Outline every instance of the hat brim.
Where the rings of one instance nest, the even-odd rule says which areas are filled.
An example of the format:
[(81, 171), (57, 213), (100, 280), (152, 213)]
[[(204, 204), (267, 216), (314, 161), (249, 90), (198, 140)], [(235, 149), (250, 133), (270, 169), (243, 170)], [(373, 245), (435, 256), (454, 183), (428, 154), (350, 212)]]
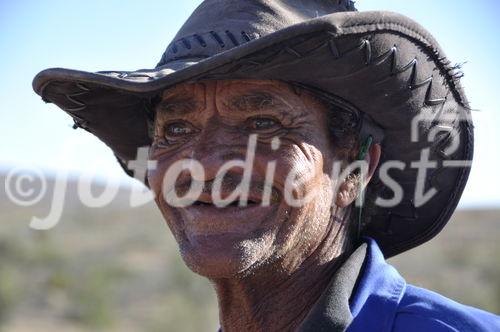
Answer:
[[(195, 57), (172, 61), (159, 68), (129, 72), (115, 71), (93, 73), (59, 68), (48, 69), (38, 73), (33, 82), (34, 89), (45, 101), (54, 103), (74, 118), (77, 125), (93, 133), (111, 148), (122, 165), (136, 158), (137, 148), (151, 144), (147, 121), (151, 114), (148, 104), (151, 97), (176, 84), (211, 79), (274, 79), (301, 83), (342, 98), (370, 116), (384, 131), (383, 160), (399, 160), (406, 165), (405, 170), (394, 170), (391, 175), (404, 189), (403, 201), (395, 207), (378, 209), (364, 233), (376, 239), (387, 258), (419, 245), (435, 236), (444, 226), (455, 209), (464, 188), (469, 172), (469, 167), (445, 167), (443, 161), (471, 161), (473, 152), (473, 138), (472, 123), (463, 119), (470, 119), (470, 111), (459, 82), (459, 76), (431, 35), (419, 25), (405, 16), (388, 12), (342, 12), (316, 18), (283, 29), (207, 58)], [(425, 189), (434, 188), (437, 192), (429, 202), (417, 207), (414, 199), (418, 170), (410, 167), (411, 162), (420, 160), (423, 149), (429, 149), (429, 159), (437, 162), (437, 167), (426, 172)], [(416, 128), (421, 139), (415, 141), (411, 136), (416, 115), (424, 119)], [(452, 154), (447, 154), (446, 146), (457, 137), (459, 144)], [(444, 125), (451, 130), (439, 133), (434, 129)], [(385, 194), (389, 199), (394, 192), (387, 187)], [(428, 134), (434, 130), (433, 141), (427, 140)]]

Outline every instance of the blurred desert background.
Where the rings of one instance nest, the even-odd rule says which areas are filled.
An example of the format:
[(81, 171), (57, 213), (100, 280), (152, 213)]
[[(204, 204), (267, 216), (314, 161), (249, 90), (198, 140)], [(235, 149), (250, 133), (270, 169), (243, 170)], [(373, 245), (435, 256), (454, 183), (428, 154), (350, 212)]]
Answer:
[[(74, 174), (94, 173), (108, 180), (128, 182), (108, 148), (91, 135), (81, 130), (72, 130), (72, 119), (54, 105), (43, 103), (31, 88), (32, 79), (41, 70), (52, 67), (73, 68), (86, 71), (111, 70), (131, 70), (154, 67), (170, 41), (201, 0), (168, 1), (158, 0), (127, 2), (116, 0), (65, 1), (61, 0), (29, 1), (0, 1), (0, 45), (4, 46), (0, 55), (0, 70), (4, 78), (0, 83), (0, 181), (0, 332), (181, 331), (217, 331), (218, 321), (215, 296), (208, 282), (189, 271), (184, 265), (167, 227), (153, 203), (136, 208), (129, 208), (130, 187), (124, 186), (112, 203), (102, 208), (90, 208), (83, 205), (76, 194), (76, 183), (70, 184), (64, 200), (64, 210), (60, 223), (48, 232), (30, 229), (29, 222), (33, 216), (44, 218), (50, 211), (52, 185), (38, 204), (22, 207), (11, 202), (4, 189), (5, 174), (16, 167), (25, 166), (50, 172), (70, 171)], [(498, 63), (500, 27), (498, 17), (500, 1), (364, 0), (356, 3), (359, 10), (386, 10), (404, 14), (420, 23), (435, 36), (452, 62), (465, 65), (462, 83), (474, 110), (475, 140), (475, 159), (470, 178), (460, 204), (464, 209), (458, 210), (444, 231), (431, 242), (391, 260), (408, 282), (434, 290), (463, 303), (500, 313), (500, 178), (497, 140), (500, 117), (498, 98), (500, 70)], [(93, 187), (96, 196), (102, 189), (97, 185)]]
[[(39, 203), (30, 207), (18, 207), (10, 201), (3, 189), (0, 194), (0, 332), (14, 332), (49, 331), (53, 332), (108, 331), (216, 331), (218, 326), (217, 306), (215, 296), (209, 283), (185, 268), (170, 233), (153, 203), (136, 208), (129, 208), (130, 188), (123, 187), (111, 204), (104, 208), (90, 208), (83, 205), (78, 198), (76, 182), (69, 182), (64, 206), (63, 217), (57, 226), (47, 231), (32, 230), (29, 225), (32, 216), (43, 218), (49, 213), (54, 181), (49, 181), (48, 192)], [(410, 283), (434, 290), (463, 303), (500, 313), (500, 210), (485, 210), (459, 210), (442, 233), (429, 243), (390, 260)], [(102, 185), (92, 185), (92, 191), (95, 196), (103, 191)]]

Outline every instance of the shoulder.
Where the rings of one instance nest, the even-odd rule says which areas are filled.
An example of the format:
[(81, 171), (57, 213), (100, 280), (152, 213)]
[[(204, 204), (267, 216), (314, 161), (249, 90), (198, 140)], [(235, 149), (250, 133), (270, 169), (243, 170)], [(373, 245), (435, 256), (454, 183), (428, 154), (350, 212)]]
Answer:
[(393, 331), (401, 331), (410, 332), (417, 331), (446, 332), (457, 331), (479, 332), (500, 331), (500, 317), (482, 310), (461, 304), (436, 293), (428, 290), (413, 286), (407, 285), (406, 289), (400, 302), (395, 317)]

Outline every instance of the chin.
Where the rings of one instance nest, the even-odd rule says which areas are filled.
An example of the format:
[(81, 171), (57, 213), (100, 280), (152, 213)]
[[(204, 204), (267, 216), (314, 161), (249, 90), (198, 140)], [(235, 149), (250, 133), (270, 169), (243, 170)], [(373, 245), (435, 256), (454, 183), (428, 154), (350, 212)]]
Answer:
[(267, 258), (272, 243), (270, 234), (264, 232), (255, 236), (245, 239), (239, 234), (201, 235), (195, 235), (189, 236), (187, 240), (179, 244), (182, 257), (187, 266), (194, 272), (210, 279), (233, 278), (239, 276), (243, 276), (261, 264)]

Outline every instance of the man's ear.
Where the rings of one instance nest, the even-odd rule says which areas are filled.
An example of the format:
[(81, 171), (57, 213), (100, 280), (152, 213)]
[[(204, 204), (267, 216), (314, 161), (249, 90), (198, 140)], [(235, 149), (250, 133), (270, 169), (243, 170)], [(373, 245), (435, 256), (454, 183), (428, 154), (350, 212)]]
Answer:
[(357, 174), (351, 173), (343, 182), (338, 189), (336, 200), (336, 205), (341, 208), (345, 208), (354, 202), (360, 193), (360, 189), (364, 190), (372, 178), (375, 171), (379, 163), (381, 154), (381, 147), (379, 143), (371, 145), (367, 154), (366, 155), (365, 160), (368, 166), (368, 170), (365, 175), (361, 173)]

